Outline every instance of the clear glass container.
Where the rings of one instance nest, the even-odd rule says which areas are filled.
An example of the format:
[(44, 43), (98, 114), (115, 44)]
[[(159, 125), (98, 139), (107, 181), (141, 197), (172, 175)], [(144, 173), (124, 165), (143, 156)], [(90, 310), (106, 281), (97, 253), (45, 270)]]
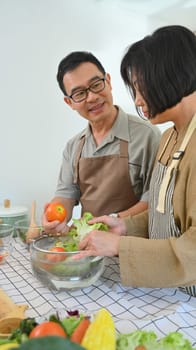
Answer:
[(25, 246), (28, 247), (31, 242), (41, 236), (42, 236), (44, 231), (42, 226), (40, 225), (35, 225), (32, 226), (29, 219), (27, 218), (23, 219), (25, 220), (20, 220), (15, 222), (14, 227), (14, 231), (15, 241), (19, 243), (21, 246)]
[(79, 252), (53, 252), (49, 250), (54, 247), (57, 241), (62, 240), (60, 241), (66, 240), (66, 236), (58, 237), (54, 237), (44, 236), (32, 242), (30, 246), (31, 263), (34, 274), (43, 284), (49, 288), (57, 290), (75, 289), (87, 287), (91, 285), (97, 281), (101, 275), (103, 271), (104, 267), (104, 257), (86, 257), (78, 260), (74, 260), (73, 257)]
[(11, 253), (13, 246), (13, 240), (14, 228), (12, 225), (6, 224), (0, 224), (0, 264), (3, 264), (9, 256)]

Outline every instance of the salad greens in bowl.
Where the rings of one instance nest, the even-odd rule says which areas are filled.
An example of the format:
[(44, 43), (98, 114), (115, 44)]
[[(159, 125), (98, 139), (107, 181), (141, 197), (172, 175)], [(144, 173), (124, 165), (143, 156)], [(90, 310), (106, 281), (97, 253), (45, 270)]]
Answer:
[(108, 229), (107, 225), (100, 223), (89, 225), (88, 222), (93, 216), (91, 215), (93, 214), (86, 212), (81, 219), (73, 219), (73, 224), (66, 236), (44, 236), (34, 240), (30, 246), (31, 263), (34, 274), (41, 282), (49, 288), (59, 290), (73, 289), (87, 287), (96, 282), (103, 272), (104, 266), (104, 257), (96, 256), (98, 257), (87, 257), (76, 260), (73, 258), (79, 252), (78, 245), (85, 235), (94, 229), (107, 231)]

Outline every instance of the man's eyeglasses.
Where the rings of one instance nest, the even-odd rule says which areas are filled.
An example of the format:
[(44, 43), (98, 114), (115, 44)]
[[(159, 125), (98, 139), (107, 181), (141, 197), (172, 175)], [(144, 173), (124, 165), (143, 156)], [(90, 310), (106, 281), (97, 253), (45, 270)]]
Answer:
[(98, 79), (91, 84), (90, 84), (88, 88), (79, 90), (75, 92), (72, 93), (72, 95), (66, 97), (73, 99), (72, 100), (76, 103), (78, 103), (83, 101), (87, 98), (89, 90), (90, 91), (94, 93), (98, 93), (105, 89), (105, 82), (106, 78), (105, 77), (103, 78)]

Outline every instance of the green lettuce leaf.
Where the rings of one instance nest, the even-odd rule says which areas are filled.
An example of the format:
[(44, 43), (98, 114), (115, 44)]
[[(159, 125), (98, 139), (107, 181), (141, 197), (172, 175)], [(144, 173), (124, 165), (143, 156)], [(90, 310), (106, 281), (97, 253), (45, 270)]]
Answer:
[(160, 350), (171, 350), (175, 349), (180, 350), (192, 350), (194, 349), (189, 341), (190, 340), (185, 339), (181, 333), (177, 332), (172, 332), (170, 333), (160, 340), (159, 345), (160, 343)]
[(133, 332), (129, 334), (120, 334), (117, 340), (116, 349), (117, 350), (134, 350), (137, 346), (141, 345), (145, 346), (147, 350), (149, 349), (152, 350), (158, 349), (157, 337), (155, 333), (154, 332), (137, 330), (138, 331)]
[(65, 251), (69, 252), (76, 251), (78, 250), (78, 246), (80, 242), (86, 235), (86, 234), (95, 229), (97, 230), (108, 231), (108, 227), (107, 225), (102, 223), (88, 224), (88, 221), (92, 219), (93, 215), (89, 212), (85, 212), (82, 217), (83, 218), (77, 219), (72, 218), (73, 224), (73, 226), (71, 226), (67, 235), (64, 239), (59, 239), (55, 244), (55, 246), (62, 247), (63, 247)]
[(88, 221), (92, 219), (93, 217), (93, 215), (89, 212), (85, 212), (82, 217), (83, 218), (77, 219), (72, 219), (73, 221), (74, 226), (70, 228), (68, 235), (73, 238), (73, 239), (79, 243), (85, 236), (86, 234), (95, 229), (97, 230), (108, 231), (108, 227), (107, 225), (102, 223), (88, 224)]
[(138, 346), (144, 346), (146, 350), (196, 350), (195, 348), (193, 348), (189, 340), (185, 339), (180, 332), (171, 332), (166, 336), (158, 340), (156, 334), (152, 331), (146, 331), (138, 330), (128, 334), (120, 334), (117, 339), (116, 346), (116, 350), (134, 350)]
[(82, 314), (78, 317), (79, 316), (70, 316), (65, 318), (61, 320), (61, 322), (65, 330), (67, 335), (70, 336), (71, 336), (71, 335), (75, 329), (84, 317)]

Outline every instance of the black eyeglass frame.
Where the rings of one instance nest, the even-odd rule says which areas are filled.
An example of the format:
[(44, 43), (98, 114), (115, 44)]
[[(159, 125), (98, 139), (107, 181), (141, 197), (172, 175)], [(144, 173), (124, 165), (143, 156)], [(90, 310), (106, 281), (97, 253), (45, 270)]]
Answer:
[[(105, 85), (106, 77), (102, 77), (104, 78), (100, 78), (91, 83), (88, 87), (89, 88), (82, 89), (77, 91), (70, 95), (66, 95), (66, 97), (73, 100), (75, 104), (76, 103), (79, 103), (83, 101), (87, 98), (89, 90), (90, 91), (94, 93), (98, 93), (104, 90), (105, 89)], [(79, 100), (75, 101), (73, 97), (73, 95), (79, 92), (82, 92), (80, 91), (85, 92), (85, 97)], [(98, 82), (100, 81), (103, 81), (103, 86), (100, 90), (96, 91), (93, 91), (92, 86)]]

